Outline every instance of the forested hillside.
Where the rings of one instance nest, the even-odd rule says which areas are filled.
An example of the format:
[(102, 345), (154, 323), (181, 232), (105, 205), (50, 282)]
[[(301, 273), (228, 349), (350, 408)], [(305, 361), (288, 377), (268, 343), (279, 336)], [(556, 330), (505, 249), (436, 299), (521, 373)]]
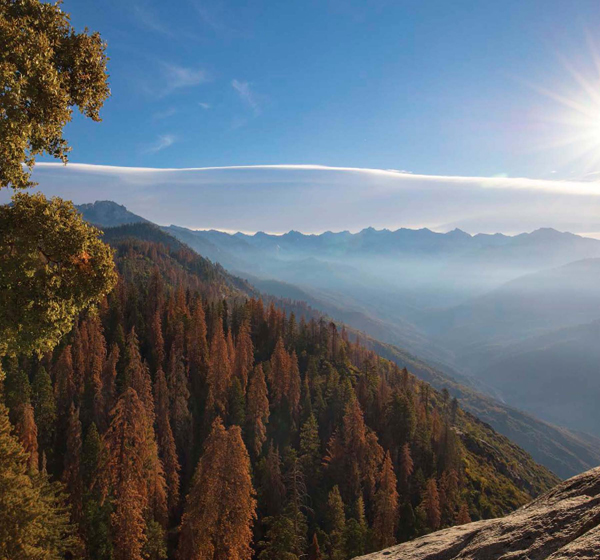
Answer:
[[(235, 558), (285, 559), (350, 558), (443, 527), (507, 513), (554, 484), (557, 479), (510, 442), (462, 410), (447, 392), (439, 392), (362, 346), (348, 331), (310, 313), (304, 319), (289, 301), (263, 303), (248, 284), (234, 278), (153, 226), (140, 224), (107, 230), (105, 237), (114, 247), (120, 282), (96, 312), (86, 312), (57, 349), (40, 360), (24, 357), (4, 360), (4, 396), (15, 431), (27, 455), (11, 455), (16, 465), (25, 465), (33, 480), (52, 478), (63, 482), (74, 531), (61, 545), (90, 559)], [(48, 530), (67, 535), (64, 514), (60, 526)], [(58, 487), (49, 505), (63, 503)], [(48, 482), (35, 486), (48, 495)], [(1, 444), (10, 436), (0, 431)]]

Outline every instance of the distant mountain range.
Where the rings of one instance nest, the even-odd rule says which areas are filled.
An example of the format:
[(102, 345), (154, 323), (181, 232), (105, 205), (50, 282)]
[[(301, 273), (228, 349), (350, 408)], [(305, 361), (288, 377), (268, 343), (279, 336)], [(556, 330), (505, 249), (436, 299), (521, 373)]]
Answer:
[[(593, 406), (600, 394), (597, 321), (600, 317), (600, 288), (596, 287), (600, 263), (600, 241), (549, 229), (518, 235), (470, 235), (459, 230), (443, 234), (424, 229), (377, 230), (369, 228), (355, 234), (347, 232), (307, 235), (293, 231), (283, 235), (227, 233), (170, 226), (161, 228), (199, 253), (249, 281), (265, 293), (306, 302), (334, 318), (377, 339), (398, 362), (413, 360), (412, 368), (437, 387), (447, 386), (463, 398), (463, 405), (527, 449), (538, 460), (564, 478), (600, 463), (600, 439), (551, 426), (511, 407), (522, 408), (546, 421), (600, 435), (600, 411)], [(79, 207), (87, 220), (104, 227), (147, 221), (114, 203), (105, 201)]]

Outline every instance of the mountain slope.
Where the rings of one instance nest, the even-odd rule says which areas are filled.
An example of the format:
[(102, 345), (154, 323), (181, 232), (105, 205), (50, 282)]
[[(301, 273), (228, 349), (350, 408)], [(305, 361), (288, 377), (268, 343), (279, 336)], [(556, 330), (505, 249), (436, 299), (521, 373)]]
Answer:
[[(165, 229), (202, 254), (235, 270), (239, 276), (247, 278), (264, 293), (306, 302), (315, 310), (320, 310), (331, 317), (373, 337), (368, 343), (380, 354), (409, 369), (439, 390), (446, 388), (459, 399), (465, 408), (526, 449), (536, 460), (564, 478), (588, 469), (600, 463), (600, 440), (546, 423), (482, 393), (483, 389), (470, 378), (437, 362), (449, 357), (433, 345), (410, 323), (398, 319), (399, 314), (391, 311), (393, 300), (390, 296), (383, 298), (380, 306), (372, 306), (347, 295), (283, 282), (261, 275), (261, 267), (272, 266), (263, 254), (264, 248), (250, 246), (244, 234), (229, 235), (221, 232), (203, 233), (172, 226)], [(348, 244), (353, 234), (344, 232), (339, 234), (326, 233), (319, 236), (305, 236), (296, 233), (288, 235), (290, 244), (295, 237), (299, 243), (325, 244), (331, 247)], [(501, 235), (492, 236), (478, 235), (473, 237), (479, 245), (502, 246), (512, 239)], [(276, 252), (272, 242), (285, 236), (270, 236), (264, 234), (251, 237)], [(256, 262), (252, 273), (247, 272), (251, 262)], [(241, 249), (234, 255), (230, 252), (235, 246)], [(415, 353), (427, 360), (427, 364), (415, 357)], [(399, 345), (412, 351), (399, 350)], [(432, 239), (438, 239), (441, 234), (435, 234)], [(368, 338), (361, 334), (361, 341)], [(422, 349), (416, 353), (414, 348)], [(365, 235), (372, 236), (374, 231)]]
[(363, 560), (486, 560), (501, 559), (572, 560), (597, 559), (600, 551), (600, 468), (596, 468), (562, 483), (544, 495), (504, 518), (475, 522), (436, 532), (407, 543), (379, 552), (360, 557)]
[[(113, 228), (105, 230), (105, 238), (116, 250), (116, 261), (120, 272), (130, 284), (142, 287), (152, 278), (150, 271), (159, 268), (167, 282), (193, 289), (194, 277), (200, 280), (200, 288), (212, 287), (207, 297), (232, 297), (240, 301), (258, 294), (250, 284), (223, 271), (222, 267), (213, 264), (192, 252), (189, 248), (179, 242), (160, 229), (148, 224), (135, 224)], [(470, 465), (467, 477), (475, 487), (484, 479), (498, 494), (487, 496), (489, 512), (508, 511), (518, 504), (548, 488), (557, 482), (557, 478), (545, 468), (537, 464), (527, 453), (472, 415), (460, 411), (456, 424), (461, 444), (463, 460)], [(442, 395), (434, 390), (429, 395), (432, 411), (444, 408)], [(277, 298), (269, 298), (278, 307), (284, 309), (295, 306)], [(410, 384), (420, 391), (424, 384), (411, 376)], [(323, 317), (317, 314), (312, 319), (322, 321)], [(183, 276), (174, 273), (180, 270)]]

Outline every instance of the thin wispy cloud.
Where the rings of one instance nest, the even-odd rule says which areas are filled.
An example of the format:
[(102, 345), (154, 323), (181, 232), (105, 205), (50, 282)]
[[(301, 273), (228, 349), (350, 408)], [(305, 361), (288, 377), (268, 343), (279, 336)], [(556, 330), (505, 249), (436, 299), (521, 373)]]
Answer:
[(137, 4), (132, 7), (133, 15), (138, 26), (148, 31), (162, 35), (173, 40), (188, 41), (197, 41), (201, 38), (192, 31), (182, 29), (180, 25), (176, 25), (169, 27), (162, 16), (158, 14), (151, 8), (147, 5), (143, 5)]
[(165, 62), (160, 62), (163, 86), (159, 93), (160, 98), (166, 96), (178, 90), (197, 86), (210, 80), (208, 73), (204, 69), (188, 67)]
[(211, 2), (206, 2), (199, 0), (194, 0), (192, 4), (198, 16), (200, 23), (211, 30), (216, 34), (226, 39), (237, 37), (246, 37), (248, 32), (239, 25), (240, 12), (239, 8), (235, 10), (228, 9), (224, 3), (217, 0), (211, 0)]
[(203, 102), (199, 102), (198, 104), (202, 109), (207, 110), (211, 109), (211, 105), (209, 103)]
[[(380, 169), (338, 168), (315, 165), (273, 165), (175, 169), (139, 168), (73, 164), (40, 163), (35, 168), (33, 178), (46, 195), (58, 195), (81, 203), (97, 200), (99, 193), (158, 223), (210, 229), (285, 231), (292, 229), (308, 232), (351, 230), (356, 231), (368, 226), (380, 228), (421, 227), (444, 231), (458, 227), (472, 233), (518, 233), (544, 227), (579, 233), (600, 232), (600, 184), (592, 182), (560, 181), (504, 177), (473, 177), (420, 175)], [(175, 140), (167, 136), (151, 147), (158, 150), (167, 148)], [(142, 208), (140, 200), (142, 196), (150, 196), (154, 204)]]
[(169, 134), (164, 135), (159, 135), (156, 141), (151, 145), (145, 147), (142, 151), (142, 153), (149, 154), (153, 154), (163, 150), (169, 147), (175, 143), (176, 139), (175, 135)]
[(174, 36), (173, 32), (169, 29), (151, 9), (146, 6), (135, 5), (133, 8), (133, 12), (136, 20), (141, 26), (150, 31), (155, 32), (170, 37)]
[(249, 82), (233, 79), (231, 83), (232, 86), (244, 104), (250, 108), (254, 113), (256, 115), (260, 114), (261, 109), (256, 95), (252, 90)]
[(176, 108), (174, 107), (169, 107), (163, 111), (159, 111), (153, 114), (153, 119), (156, 120), (162, 120), (167, 119), (173, 116), (178, 112)]

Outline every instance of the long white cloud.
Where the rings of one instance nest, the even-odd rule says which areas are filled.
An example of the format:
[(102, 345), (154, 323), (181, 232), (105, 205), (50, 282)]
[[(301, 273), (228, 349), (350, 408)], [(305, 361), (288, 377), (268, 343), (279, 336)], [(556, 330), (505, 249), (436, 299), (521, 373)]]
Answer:
[(106, 166), (71, 163), (66, 166), (55, 163), (38, 163), (33, 176), (44, 193), (72, 199), (77, 203), (109, 199), (124, 204), (131, 210), (161, 224), (173, 223), (190, 227), (253, 231), (286, 231), (290, 229), (312, 232), (347, 229), (355, 231), (368, 226), (395, 228), (400, 227), (427, 227), (440, 230), (458, 227), (470, 232), (500, 232), (512, 233), (546, 227), (582, 233), (600, 232), (600, 184), (592, 182), (554, 181), (521, 178), (418, 175), (390, 170), (312, 165), (263, 165), (174, 169)]

